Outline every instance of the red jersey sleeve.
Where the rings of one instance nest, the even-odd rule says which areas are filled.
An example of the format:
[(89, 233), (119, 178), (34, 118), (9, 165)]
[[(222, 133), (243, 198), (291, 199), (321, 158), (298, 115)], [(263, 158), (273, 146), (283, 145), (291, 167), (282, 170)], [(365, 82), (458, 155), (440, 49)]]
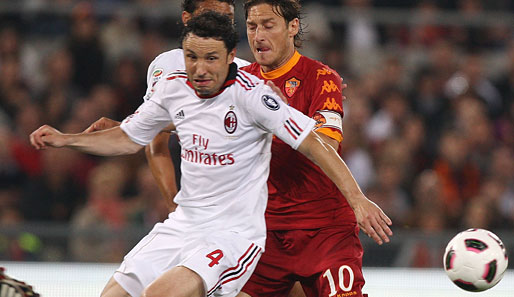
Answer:
[(310, 76), (312, 81), (311, 98), (311, 104), (309, 110), (309, 114), (316, 122), (315, 130), (328, 136), (340, 142), (343, 138), (342, 123), (342, 119), (344, 114), (342, 100), (342, 79), (337, 72), (324, 65), (320, 65)]

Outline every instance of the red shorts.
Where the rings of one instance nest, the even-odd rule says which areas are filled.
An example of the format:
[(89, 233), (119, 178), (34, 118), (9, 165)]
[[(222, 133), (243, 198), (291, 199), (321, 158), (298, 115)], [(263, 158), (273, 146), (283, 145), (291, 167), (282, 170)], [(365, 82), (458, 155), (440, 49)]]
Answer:
[(363, 250), (358, 235), (359, 227), (343, 227), (339, 226), (310, 230), (267, 231), (267, 237), (265, 251), (249, 281), (245, 285), (242, 291), (253, 297), (286, 297), (296, 281), (300, 281), (307, 297), (362, 297), (362, 288), (364, 284), (364, 279), (362, 273), (362, 260)]

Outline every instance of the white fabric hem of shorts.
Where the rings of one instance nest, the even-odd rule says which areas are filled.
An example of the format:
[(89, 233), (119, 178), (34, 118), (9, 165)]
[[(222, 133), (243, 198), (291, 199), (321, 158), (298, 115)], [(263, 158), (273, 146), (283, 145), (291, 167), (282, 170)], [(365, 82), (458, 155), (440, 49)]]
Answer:
[(114, 273), (113, 277), (120, 286), (132, 297), (141, 297), (135, 293), (140, 292), (143, 293), (144, 289), (139, 281), (135, 276), (131, 276), (118, 270)]

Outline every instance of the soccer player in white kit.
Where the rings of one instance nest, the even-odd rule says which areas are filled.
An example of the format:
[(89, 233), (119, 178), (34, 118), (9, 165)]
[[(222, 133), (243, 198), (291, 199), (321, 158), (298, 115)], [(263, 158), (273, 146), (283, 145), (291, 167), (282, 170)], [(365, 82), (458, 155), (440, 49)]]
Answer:
[(271, 140), (274, 134), (316, 162), (348, 197), (362, 193), (342, 159), (311, 130), (316, 122), (285, 104), (264, 82), (249, 74), (238, 70), (233, 63), (237, 34), (229, 17), (212, 12), (208, 12), (192, 19), (184, 29), (183, 42), (186, 70), (173, 72), (155, 85), (155, 92), (133, 115), (126, 118), (121, 126), (89, 134), (65, 134), (45, 124), (30, 135), (31, 144), (40, 150), (48, 146), (70, 148), (98, 155), (119, 155), (137, 152), (165, 127), (170, 127), (178, 133), (182, 144), (182, 158), (183, 186), (175, 200), (179, 206), (164, 223), (159, 223), (127, 256), (115, 275), (116, 282), (124, 291), (104, 291), (103, 296), (197, 296), (235, 296), (249, 277), (264, 249), (265, 233), (264, 213), (267, 199), (266, 180), (268, 176)]

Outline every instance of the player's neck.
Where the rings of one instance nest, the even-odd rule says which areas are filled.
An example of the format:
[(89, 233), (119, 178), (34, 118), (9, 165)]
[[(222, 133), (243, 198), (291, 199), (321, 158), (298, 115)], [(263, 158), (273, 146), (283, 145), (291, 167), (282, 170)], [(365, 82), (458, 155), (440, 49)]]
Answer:
[(269, 65), (263, 66), (265, 65), (261, 65), (261, 68), (262, 72), (266, 73), (279, 69), (285, 65), (292, 59), (295, 54), (296, 50), (297, 49), (293, 48), (292, 49), (288, 51), (286, 55), (285, 55), (279, 59), (278, 59), (277, 63), (271, 64), (273, 65)]
[(262, 66), (261, 69), (261, 74), (263, 78), (268, 80), (275, 79), (282, 76), (290, 71), (297, 64), (301, 57), (301, 54), (296, 51), (294, 51), (292, 56), (287, 59), (280, 67), (272, 68), (274, 69), (266, 72)]

